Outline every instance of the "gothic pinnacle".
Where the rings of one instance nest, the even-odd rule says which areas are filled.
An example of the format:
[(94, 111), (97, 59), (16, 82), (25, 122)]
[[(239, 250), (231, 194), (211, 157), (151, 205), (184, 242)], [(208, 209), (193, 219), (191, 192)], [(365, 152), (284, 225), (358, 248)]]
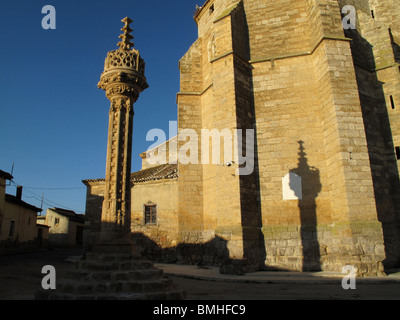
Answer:
[(129, 25), (134, 21), (129, 18), (130, 17), (125, 17), (125, 18), (121, 20), (125, 25), (124, 26), (124, 27), (120, 30), (124, 32), (119, 37), (122, 41), (119, 42), (118, 45), (120, 48), (120, 50), (125, 50), (129, 51), (130, 49), (134, 47), (134, 43), (130, 41), (135, 38), (131, 35), (132, 30)]

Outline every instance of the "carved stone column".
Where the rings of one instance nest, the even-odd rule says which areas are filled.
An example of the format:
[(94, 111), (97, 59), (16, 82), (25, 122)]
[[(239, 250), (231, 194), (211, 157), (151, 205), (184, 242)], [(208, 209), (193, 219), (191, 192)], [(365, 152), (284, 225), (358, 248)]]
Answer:
[(98, 87), (104, 90), (111, 103), (109, 114), (109, 123), (105, 189), (102, 213), (101, 245), (126, 243), (129, 238), (131, 221), (130, 202), (131, 186), (130, 182), (131, 168), (132, 135), (134, 111), (133, 106), (142, 91), (148, 87), (144, 74), (145, 64), (138, 50), (134, 49), (134, 45), (131, 41), (133, 37), (129, 25), (133, 20), (125, 18), (121, 21), (126, 25), (121, 29), (123, 33), (120, 37), (121, 41), (118, 43), (119, 49), (109, 52), (105, 61), (105, 66)]
[(122, 28), (123, 33), (120, 37), (122, 41), (118, 43), (119, 49), (108, 53), (98, 87), (106, 91), (106, 95), (111, 103), (109, 123), (106, 175), (106, 186), (102, 211), (102, 226), (100, 238), (95, 245), (92, 252), (86, 252), (84, 256), (64, 278), (57, 282), (57, 290), (47, 291), (42, 289), (36, 293), (36, 299), (57, 300), (176, 300), (184, 298), (185, 292), (175, 287), (171, 279), (164, 277), (162, 269), (156, 269), (151, 261), (142, 260), (134, 251), (134, 247), (130, 239), (130, 183), (133, 112), (133, 106), (142, 91), (148, 87), (144, 74), (144, 63), (139, 54), (133, 47), (129, 17), (122, 20), (126, 25)]

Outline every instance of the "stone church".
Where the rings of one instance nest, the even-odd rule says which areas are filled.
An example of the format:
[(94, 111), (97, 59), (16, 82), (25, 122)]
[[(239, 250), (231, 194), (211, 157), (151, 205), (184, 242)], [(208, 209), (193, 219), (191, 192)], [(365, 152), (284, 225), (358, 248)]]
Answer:
[[(142, 154), (143, 169), (131, 175), (132, 190), (131, 221), (132, 237), (143, 255), (158, 261), (221, 265), (221, 272), (240, 273), (264, 269), (305, 271), (314, 270), (341, 271), (345, 265), (354, 265), (362, 276), (378, 275), (400, 265), (400, 186), (399, 171), (400, 147), (400, 8), (395, 0), (207, 0), (196, 12), (194, 18), (198, 28), (198, 38), (179, 62), (180, 74), (180, 91), (177, 95), (178, 115), (178, 133), (186, 129), (194, 130), (201, 137), (201, 129), (220, 130), (254, 129), (254, 143), (245, 149), (254, 151), (254, 169), (250, 175), (237, 174), (238, 163), (222, 159), (219, 164), (205, 164), (200, 161), (150, 164), (148, 154), (164, 151), (171, 154), (186, 144), (187, 140), (180, 135), (161, 146)], [(87, 188), (86, 214), (88, 218), (85, 239), (88, 248), (99, 233), (105, 179), (83, 180)], [(198, 141), (199, 158), (204, 146)], [(354, 8), (354, 19), (348, 18)]]

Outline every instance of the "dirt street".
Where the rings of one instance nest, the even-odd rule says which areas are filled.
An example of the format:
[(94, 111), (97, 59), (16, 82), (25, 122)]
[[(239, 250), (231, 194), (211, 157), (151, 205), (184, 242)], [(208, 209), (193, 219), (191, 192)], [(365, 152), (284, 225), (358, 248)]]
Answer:
[[(389, 300), (400, 300), (400, 283), (359, 283), (356, 290), (344, 290), (339, 279), (337, 283), (312, 283), (308, 284), (290, 283), (275, 284), (271, 283), (243, 283), (197, 280), (173, 276), (172, 278), (177, 287), (185, 289), (187, 293), (187, 300), (307, 300), (333, 300), (337, 299), (356, 300), (378, 300), (382, 299)], [(64, 261), (67, 257), (80, 255), (80, 249), (56, 249), (58, 250), (18, 254), (0, 257), (0, 300), (33, 300), (35, 292), (41, 288), (41, 281), (44, 276), (41, 272), (43, 266), (50, 265), (55, 266), (57, 278), (63, 277), (66, 271), (74, 267), (72, 263)]]

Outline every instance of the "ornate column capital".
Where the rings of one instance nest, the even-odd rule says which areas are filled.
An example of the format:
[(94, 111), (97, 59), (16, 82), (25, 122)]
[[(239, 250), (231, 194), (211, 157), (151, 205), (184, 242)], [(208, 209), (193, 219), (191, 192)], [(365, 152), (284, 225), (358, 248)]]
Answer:
[(134, 44), (130, 41), (134, 38), (130, 33), (132, 30), (128, 25), (133, 21), (127, 17), (121, 21), (126, 25), (121, 29), (124, 33), (118, 37), (123, 41), (118, 42), (119, 49), (108, 52), (107, 56), (105, 60), (104, 70), (101, 76), (100, 82), (98, 84), (98, 88), (105, 90), (107, 98), (111, 101), (114, 96), (126, 96), (132, 98), (134, 103), (138, 98), (140, 93), (148, 87), (148, 85), (144, 74), (145, 72), (145, 65), (144, 61), (140, 56), (140, 52), (134, 48)]

